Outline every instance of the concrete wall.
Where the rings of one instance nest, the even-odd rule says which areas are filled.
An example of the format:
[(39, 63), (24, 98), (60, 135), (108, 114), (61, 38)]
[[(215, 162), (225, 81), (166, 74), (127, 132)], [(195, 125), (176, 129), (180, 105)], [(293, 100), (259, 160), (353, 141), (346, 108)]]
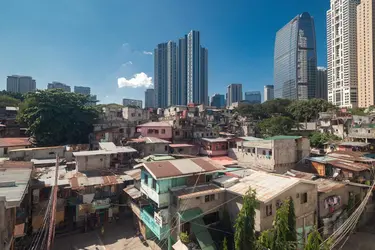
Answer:
[(356, 138), (361, 138), (374, 139), (375, 137), (375, 129), (373, 128), (354, 128), (354, 127), (349, 129), (349, 137)]
[[(169, 140), (170, 139), (173, 137), (172, 131), (172, 127), (166, 126), (161, 127), (155, 126), (157, 127), (140, 127), (136, 130), (139, 132), (140, 132), (143, 137), (155, 137), (157, 138)], [(159, 133), (155, 133), (155, 130), (159, 131), (157, 132)], [(162, 131), (165, 130), (165, 131), (163, 134)]]
[(76, 156), (75, 158), (78, 171), (92, 170), (99, 169), (109, 168), (110, 166), (110, 155), (91, 155), (89, 156)]
[(11, 151), (8, 154), (10, 160), (18, 160), (29, 161), (32, 159), (55, 159), (57, 154), (60, 158), (63, 158), (64, 156), (65, 151), (65, 147), (47, 147), (43, 148), (35, 148), (23, 149)]
[[(22, 146), (18, 147), (10, 147), (0, 148), (0, 157), (7, 157), (9, 153), (11, 150), (22, 149), (26, 148), (25, 146)], [(8, 152), (5, 152), (6, 151)]]
[(205, 195), (201, 196), (199, 194), (187, 199), (181, 199), (179, 200), (177, 205), (179, 211), (183, 211), (195, 208), (200, 208), (203, 212), (204, 213), (208, 211), (208, 213), (212, 213), (220, 210), (222, 206), (219, 206), (225, 202), (225, 192), (221, 192), (223, 193), (219, 193), (215, 194), (215, 200), (207, 202), (205, 202)]
[(139, 108), (124, 107), (122, 111), (123, 117), (125, 119), (131, 122), (146, 121), (150, 120), (149, 119), (149, 112), (150, 111)]
[(147, 155), (158, 154), (168, 154), (168, 147), (169, 143), (148, 143), (150, 144), (145, 144), (144, 151), (144, 157), (149, 156)]

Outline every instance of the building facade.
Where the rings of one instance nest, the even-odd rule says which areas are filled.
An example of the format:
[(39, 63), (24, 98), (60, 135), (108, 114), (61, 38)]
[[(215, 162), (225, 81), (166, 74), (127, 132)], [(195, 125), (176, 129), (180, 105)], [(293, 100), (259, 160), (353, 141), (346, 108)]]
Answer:
[(155, 100), (155, 90), (153, 89), (147, 89), (145, 92), (145, 108), (154, 108), (156, 107)]
[(141, 108), (142, 108), (142, 100), (129, 99), (125, 98), (123, 100), (123, 106), (135, 106)]
[(374, 73), (374, 26), (374, 10), (375, 2), (372, 0), (362, 0), (357, 9), (357, 36), (358, 68), (358, 107), (366, 108), (375, 104), (375, 99), (374, 88), (375, 84)]
[(90, 87), (76, 86), (74, 86), (74, 93), (75, 93), (86, 95), (90, 95), (91, 93), (91, 91)]
[(358, 82), (357, 63), (357, 22), (356, 18), (357, 10), (357, 6), (360, 2), (360, 0), (345, 0), (339, 1), (331, 0), (330, 8), (327, 12), (327, 67), (328, 95), (328, 101), (340, 107), (346, 107), (350, 108), (358, 106), (357, 97), (357, 86)]
[(265, 102), (271, 100), (275, 99), (274, 98), (274, 85), (265, 85), (264, 88), (264, 100)]
[(215, 94), (211, 97), (211, 101), (210, 105), (217, 108), (224, 108), (225, 106), (225, 99), (224, 95), (220, 94)]
[(187, 35), (185, 35), (185, 36), (179, 39), (178, 50), (177, 48), (178, 69), (177, 74), (178, 74), (177, 95), (177, 104), (180, 105), (187, 105)]
[(33, 80), (31, 76), (25, 76), (13, 75), (7, 77), (7, 91), (10, 92), (19, 93), (24, 94), (28, 92), (34, 92), (36, 89), (36, 83), (34, 79)]
[(233, 104), (231, 103), (239, 102), (243, 100), (242, 85), (243, 84), (230, 84), (227, 88), (227, 97), (226, 95), (227, 106), (229, 106)]
[(316, 94), (316, 98), (327, 100), (328, 96), (327, 76), (327, 69), (323, 67), (318, 67), (317, 70), (317, 77)]
[(316, 44), (314, 20), (309, 13), (305, 12), (293, 18), (293, 19), (281, 29), (277, 32), (276, 36), (274, 56), (274, 91), (275, 98), (282, 98), (296, 100), (304, 100), (310, 98), (315, 98), (317, 57), (316, 52)]
[(260, 91), (248, 91), (250, 92), (245, 92), (245, 101), (246, 101), (252, 104), (260, 104), (261, 102), (261, 95)]
[(67, 92), (71, 92), (71, 88), (70, 86), (60, 82), (53, 81), (52, 83), (48, 83), (47, 88), (48, 89), (61, 89)]

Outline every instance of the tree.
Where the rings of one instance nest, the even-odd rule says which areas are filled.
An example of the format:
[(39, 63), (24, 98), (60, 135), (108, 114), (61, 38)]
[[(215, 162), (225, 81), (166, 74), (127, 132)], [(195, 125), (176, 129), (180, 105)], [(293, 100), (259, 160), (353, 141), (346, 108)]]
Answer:
[(276, 116), (278, 117), (274, 117), (266, 119), (262, 121), (258, 124), (258, 127), (262, 135), (266, 137), (270, 136), (281, 135), (286, 135), (290, 133), (292, 129), (296, 125), (295, 121), (288, 117), (280, 116)]
[(271, 228), (270, 230), (266, 230), (262, 232), (258, 239), (257, 243), (257, 247), (259, 250), (263, 250), (264, 248), (268, 249), (272, 249), (273, 246), (273, 242), (274, 232)]
[(74, 93), (66, 92), (60, 89), (55, 89), (51, 90), (43, 90), (32, 93), (28, 93), (25, 97), (25, 100), (20, 107), (20, 111), (17, 118), (20, 122), (28, 126), (28, 133), (35, 139), (37, 146), (48, 146), (72, 144), (88, 143), (89, 135), (93, 130), (93, 125), (98, 116), (98, 112), (92, 107), (87, 106), (88, 97)]
[(254, 226), (255, 220), (255, 211), (257, 202), (256, 199), (256, 192), (250, 188), (246, 193), (243, 199), (243, 204), (242, 208), (239, 213), (235, 223), (235, 235), (234, 233), (235, 249), (238, 250), (247, 250), (247, 249), (251, 250), (255, 249), (256, 243), (255, 230)]
[(328, 133), (313, 132), (310, 136), (310, 145), (313, 147), (317, 148), (321, 148), (325, 145), (324, 144), (328, 142), (337, 140), (341, 140), (341, 138), (335, 135)]
[(328, 241), (324, 243), (322, 247), (320, 246), (323, 242), (322, 238), (316, 227), (314, 227), (314, 228), (310, 233), (308, 237), (307, 242), (305, 245), (304, 250), (329, 250), (331, 245), (331, 241), (329, 239)]
[(292, 242), (288, 241), (289, 224), (288, 223), (289, 207), (289, 203), (287, 199), (276, 212), (276, 215), (274, 223), (274, 233), (272, 250), (276, 250), (295, 249), (296, 243), (297, 242)]
[(287, 236), (287, 241), (292, 242), (296, 242), (297, 240), (296, 224), (296, 220), (294, 204), (292, 197), (289, 198), (288, 217), (288, 228), (289, 228)]
[(319, 118), (319, 113), (328, 111), (333, 110), (333, 111), (337, 109), (338, 108), (331, 103), (325, 100), (321, 99), (310, 99), (308, 100), (296, 100), (294, 101), (287, 107), (287, 111), (299, 122), (307, 122), (314, 121)]
[(21, 101), (20, 100), (7, 95), (4, 95), (0, 94), (0, 108), (11, 107), (18, 107)]
[(0, 95), (4, 95), (9, 96), (20, 101), (20, 102), (24, 100), (24, 95), (20, 93), (13, 92), (9, 92), (5, 90), (1, 90), (3, 91), (0, 91)]
[(227, 239), (225, 236), (223, 241), (222, 245), (223, 243), (222, 250), (228, 250), (228, 244)]

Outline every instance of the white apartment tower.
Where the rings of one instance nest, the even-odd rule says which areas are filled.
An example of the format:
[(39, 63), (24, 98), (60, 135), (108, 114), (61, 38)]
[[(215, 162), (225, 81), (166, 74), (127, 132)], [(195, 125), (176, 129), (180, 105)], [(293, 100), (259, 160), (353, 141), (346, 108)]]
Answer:
[(357, 83), (358, 85), (357, 68), (357, 6), (360, 2), (360, 0), (331, 0), (330, 8), (327, 12), (327, 48), (328, 94), (328, 101), (340, 107), (346, 107), (348, 108), (357, 107)]

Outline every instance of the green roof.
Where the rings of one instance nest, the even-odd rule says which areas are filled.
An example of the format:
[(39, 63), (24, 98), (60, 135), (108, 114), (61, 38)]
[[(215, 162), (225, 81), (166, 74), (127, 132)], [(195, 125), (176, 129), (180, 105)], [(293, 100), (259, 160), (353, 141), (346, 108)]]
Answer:
[(181, 212), (179, 212), (179, 215), (182, 221), (187, 222), (188, 222), (195, 219), (196, 218), (200, 215), (202, 214), (202, 210), (199, 208), (196, 208), (188, 210)]
[(303, 137), (301, 136), (291, 136), (283, 135), (279, 135), (277, 136), (276, 136), (265, 138), (265, 140), (284, 140), (291, 139), (289, 140), (293, 139), (296, 140), (294, 139), (299, 139)]
[(195, 219), (191, 225), (192, 230), (202, 250), (216, 250), (214, 241), (213, 241), (211, 236), (202, 218), (200, 217), (196, 219)]

